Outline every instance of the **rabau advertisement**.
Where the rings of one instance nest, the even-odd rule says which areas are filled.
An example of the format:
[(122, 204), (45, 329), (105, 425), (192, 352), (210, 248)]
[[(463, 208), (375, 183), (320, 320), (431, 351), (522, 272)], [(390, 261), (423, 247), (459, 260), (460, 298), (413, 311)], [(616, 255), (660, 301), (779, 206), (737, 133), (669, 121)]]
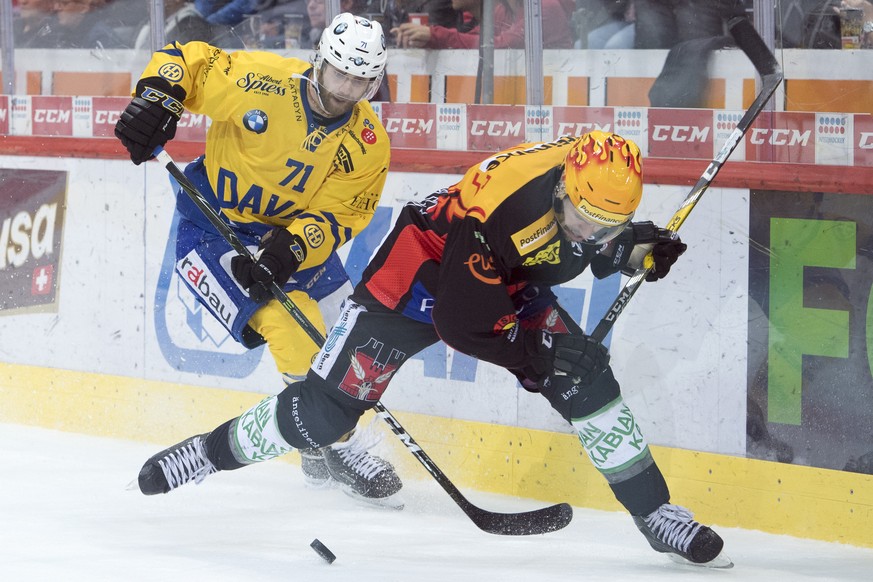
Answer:
[(750, 209), (749, 312), (749, 413), (748, 448), (749, 456), (832, 469), (873, 472), (873, 303), (870, 296), (873, 285), (873, 198), (867, 196), (820, 193), (752, 191)]

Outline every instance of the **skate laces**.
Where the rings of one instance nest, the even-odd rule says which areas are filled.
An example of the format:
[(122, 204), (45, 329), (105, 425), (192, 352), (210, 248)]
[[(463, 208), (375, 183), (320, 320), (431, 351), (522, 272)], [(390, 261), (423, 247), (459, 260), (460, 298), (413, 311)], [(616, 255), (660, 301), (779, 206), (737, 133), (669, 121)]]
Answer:
[(663, 504), (656, 510), (646, 517), (645, 521), (652, 533), (665, 543), (686, 553), (691, 542), (702, 525), (693, 520), (693, 514), (686, 508), (679, 506), (667, 504)]
[(369, 454), (368, 450), (374, 447), (381, 442), (383, 435), (375, 431), (372, 423), (362, 430), (356, 430), (348, 442), (335, 444), (331, 447), (337, 452), (347, 466), (366, 479), (370, 480), (387, 468), (387, 463), (379, 457)]
[(202, 438), (197, 437), (175, 451), (168, 454), (162, 459), (158, 459), (158, 463), (161, 467), (171, 490), (192, 480), (197, 484), (201, 482), (209, 475), (217, 471), (206, 456)]

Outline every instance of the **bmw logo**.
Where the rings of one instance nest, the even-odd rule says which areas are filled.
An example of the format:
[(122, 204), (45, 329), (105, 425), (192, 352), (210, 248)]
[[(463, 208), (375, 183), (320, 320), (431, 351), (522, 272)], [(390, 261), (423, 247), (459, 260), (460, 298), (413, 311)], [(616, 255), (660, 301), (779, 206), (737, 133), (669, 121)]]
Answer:
[(334, 29), (334, 34), (339, 35), (345, 32), (348, 28), (348, 24), (344, 22), (340, 22)]
[(260, 134), (266, 131), (268, 123), (268, 119), (266, 114), (261, 110), (255, 109), (247, 112), (243, 118), (243, 124), (245, 128), (257, 134)]

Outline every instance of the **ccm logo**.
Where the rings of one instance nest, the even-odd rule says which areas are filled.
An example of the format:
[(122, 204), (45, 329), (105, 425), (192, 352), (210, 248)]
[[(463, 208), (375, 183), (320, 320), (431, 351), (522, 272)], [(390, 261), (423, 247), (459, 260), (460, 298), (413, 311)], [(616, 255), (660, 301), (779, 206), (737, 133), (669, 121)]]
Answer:
[(120, 111), (99, 111), (99, 110), (95, 112), (95, 116), (94, 121), (99, 124), (116, 124), (120, 117)]
[(58, 123), (68, 123), (71, 119), (71, 110), (40, 109), (35, 109), (33, 120), (37, 122)]
[(860, 135), (858, 146), (861, 149), (873, 149), (873, 132), (861, 132)]
[(471, 135), (485, 135), (498, 137), (509, 136), (520, 136), (522, 122), (490, 121), (478, 120), (472, 122), (470, 131)]
[(598, 130), (607, 132), (611, 132), (611, 124), (606, 124), (602, 126), (594, 123), (581, 123), (563, 122), (558, 124), (558, 128), (557, 135), (582, 135), (592, 130)]
[(653, 129), (652, 136), (653, 141), (693, 142), (706, 142), (710, 129), (709, 127), (659, 125), (655, 125)]
[(756, 128), (752, 130), (749, 139), (750, 143), (758, 145), (763, 144), (793, 146), (798, 145), (807, 146), (811, 135), (811, 130), (802, 131), (798, 130), (780, 129), (762, 129)]
[(387, 132), (392, 133), (419, 134), (428, 134), (432, 132), (434, 120), (402, 118), (388, 118), (385, 122), (385, 127)]
[(205, 120), (205, 116), (202, 114), (193, 114), (185, 112), (181, 117), (178, 123), (178, 127), (200, 127), (204, 126)]

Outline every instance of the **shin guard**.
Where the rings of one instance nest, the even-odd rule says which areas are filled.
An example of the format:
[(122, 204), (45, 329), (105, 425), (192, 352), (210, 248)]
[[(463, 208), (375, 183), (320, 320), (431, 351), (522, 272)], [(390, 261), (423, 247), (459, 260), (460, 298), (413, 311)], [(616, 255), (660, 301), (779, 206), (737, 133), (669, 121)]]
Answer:
[(278, 396), (270, 396), (259, 403), (232, 421), (228, 433), (229, 443), (234, 456), (240, 463), (247, 464), (269, 460), (293, 450), (292, 446), (282, 437), (277, 420), (277, 414)]
[(618, 500), (633, 515), (639, 515), (669, 501), (669, 493), (662, 475), (652, 457), (646, 440), (636, 423), (633, 413), (620, 396), (609, 404), (587, 417), (570, 420), (578, 432), (581, 444), (597, 469), (603, 474)]

